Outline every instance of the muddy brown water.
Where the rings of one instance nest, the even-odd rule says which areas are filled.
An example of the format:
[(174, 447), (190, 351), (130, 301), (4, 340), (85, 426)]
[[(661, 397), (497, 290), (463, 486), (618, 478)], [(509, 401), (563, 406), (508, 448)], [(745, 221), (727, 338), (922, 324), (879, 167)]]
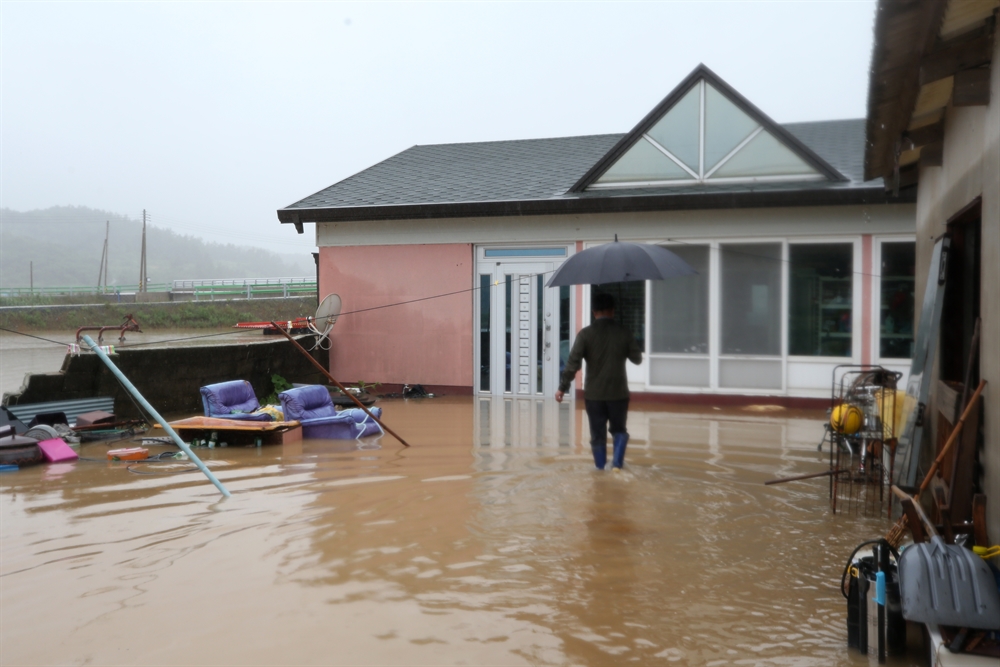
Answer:
[[(830, 514), (825, 480), (764, 487), (767, 478), (821, 471), (828, 462), (815, 448), (822, 432), (821, 413), (673, 410), (635, 405), (628, 420), (632, 436), (624, 474), (593, 471), (581, 404), (446, 397), (433, 399), (380, 401), (386, 422), (414, 445), (405, 449), (388, 436), (360, 442), (314, 441), (275, 446), (197, 450), (234, 495), (226, 501), (200, 473), (165, 474), (186, 465), (108, 463), (105, 444), (82, 445), (84, 460), (0, 474), (0, 662), (4, 665), (275, 665), (340, 664), (363, 665), (652, 665), (863, 665), (870, 660), (846, 648), (845, 603), (838, 589), (843, 561), (857, 543), (885, 533), (887, 521)], [(919, 660), (897, 659), (889, 664), (919, 664)]]

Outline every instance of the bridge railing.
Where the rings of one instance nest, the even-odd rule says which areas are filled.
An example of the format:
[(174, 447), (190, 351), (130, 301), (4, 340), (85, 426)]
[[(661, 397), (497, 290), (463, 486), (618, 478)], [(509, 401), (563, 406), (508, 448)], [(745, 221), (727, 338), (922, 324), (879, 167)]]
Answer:
[(184, 291), (193, 292), (195, 300), (207, 299), (212, 300), (219, 299), (275, 297), (288, 297), (314, 295), (317, 290), (317, 282), (306, 282), (261, 284), (227, 285), (212, 285), (198, 286)]
[[(78, 286), (22, 287), (14, 287), (0, 286), (0, 297), (58, 296), (70, 295), (101, 294), (110, 295), (132, 293), (139, 291), (139, 284), (123, 285), (106, 287)], [(146, 292), (165, 292), (171, 290), (171, 283), (149, 283), (146, 288)]]
[[(314, 295), (317, 290), (316, 278), (259, 278), (242, 280), (236, 279), (176, 280), (170, 283), (147, 284), (145, 292), (171, 292), (181, 294), (191, 294), (195, 300), (207, 299), (212, 300), (219, 299), (277, 297), (288, 297)], [(102, 295), (131, 294), (139, 291), (139, 284), (96, 288), (92, 286), (20, 287), (12, 287), (0, 286), (0, 298), (16, 298), (85, 295)]]

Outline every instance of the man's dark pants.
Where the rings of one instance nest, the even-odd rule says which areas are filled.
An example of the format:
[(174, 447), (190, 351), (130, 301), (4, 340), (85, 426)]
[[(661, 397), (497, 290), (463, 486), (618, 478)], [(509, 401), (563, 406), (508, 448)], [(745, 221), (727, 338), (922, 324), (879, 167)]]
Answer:
[[(620, 400), (606, 401), (585, 399), (585, 406), (592, 436), (591, 443), (596, 467), (603, 469), (606, 463), (608, 426), (610, 421), (610, 431), (617, 447), (622, 439), (627, 440), (626, 422), (629, 403), (629, 398)], [(624, 458), (624, 442), (620, 444), (622, 451), (618, 463)]]

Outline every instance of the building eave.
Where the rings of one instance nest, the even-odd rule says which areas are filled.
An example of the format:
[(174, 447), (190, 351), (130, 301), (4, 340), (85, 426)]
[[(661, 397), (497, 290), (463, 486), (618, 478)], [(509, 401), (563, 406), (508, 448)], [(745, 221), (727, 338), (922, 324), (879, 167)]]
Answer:
[(512, 217), (535, 215), (558, 215), (620, 213), (635, 211), (661, 211), (816, 206), (864, 205), (912, 203), (917, 199), (915, 189), (902, 190), (898, 196), (891, 196), (879, 182), (865, 187), (760, 191), (639, 195), (634, 194), (596, 197), (568, 197), (548, 199), (471, 202), (440, 202), (420, 204), (348, 207), (284, 208), (277, 211), (279, 221), (300, 228), (303, 223), (358, 222), (381, 220), (421, 220), (447, 218)]

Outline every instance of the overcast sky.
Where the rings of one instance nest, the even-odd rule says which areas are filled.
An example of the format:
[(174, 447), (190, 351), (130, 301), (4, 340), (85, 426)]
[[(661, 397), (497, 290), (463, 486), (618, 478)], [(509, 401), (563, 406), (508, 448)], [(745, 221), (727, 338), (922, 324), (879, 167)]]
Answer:
[(413, 145), (627, 132), (701, 61), (778, 122), (864, 117), (874, 14), (873, 1), (726, 2), (380, 3), (87, 3), (4, 2), (0, 3), (0, 205), (19, 210), (78, 204), (138, 217), (145, 207), (153, 223), (213, 241), (244, 242), (286, 252), (309, 251), (315, 242), (311, 224), (302, 236), (277, 220), (275, 211)]

